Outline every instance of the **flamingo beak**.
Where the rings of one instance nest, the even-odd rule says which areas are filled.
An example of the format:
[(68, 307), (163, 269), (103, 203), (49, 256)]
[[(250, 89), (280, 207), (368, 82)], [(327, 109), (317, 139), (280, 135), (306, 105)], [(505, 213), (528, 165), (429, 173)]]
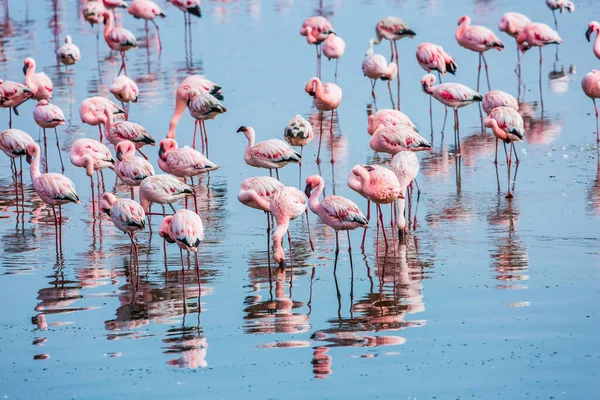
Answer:
[(105, 214), (110, 215), (110, 209), (106, 208), (102, 208), (102, 210)]
[(247, 131), (247, 127), (243, 126), (240, 126), (237, 131), (238, 133), (241, 132), (245, 132)]
[(31, 155), (27, 153), (26, 158), (27, 163), (31, 164), (32, 160), (32, 159)]
[(159, 156), (164, 162), (165, 160), (165, 151), (163, 146), (161, 144), (159, 151)]
[(594, 28), (593, 27), (589, 27), (586, 32), (585, 35), (586, 38), (589, 43), (591, 40), (591, 36), (594, 30)]
[(312, 187), (311, 183), (308, 183), (305, 188), (305, 193), (307, 197), (310, 197), (311, 193)]
[(116, 151), (116, 158), (120, 161), (122, 161), (122, 152), (120, 148)]
[(403, 199), (404, 201), (405, 197), (401, 192), (398, 197), (398, 199)]
[(422, 82), (422, 87), (424, 92), (429, 94), (428, 88), (429, 88), (428, 84), (426, 82)]
[[(25, 63), (23, 67), (23, 73), (26, 74), (28, 69), (28, 65)], [(589, 42), (589, 39), (588, 40)]]

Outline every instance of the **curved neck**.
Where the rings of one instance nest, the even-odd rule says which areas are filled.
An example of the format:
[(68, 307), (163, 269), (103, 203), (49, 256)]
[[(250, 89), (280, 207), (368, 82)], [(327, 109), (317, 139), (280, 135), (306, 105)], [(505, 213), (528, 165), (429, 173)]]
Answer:
[(112, 14), (109, 13), (108, 16), (104, 29), (104, 36), (106, 37), (113, 28), (113, 18)]
[(311, 194), (309, 200), (309, 206), (312, 212), (316, 214), (318, 213), (319, 202), (319, 198), (322, 193), (324, 189), (323, 185), (324, 187), (323, 181), (320, 181), (318, 185)]
[(167, 138), (175, 138), (175, 130), (185, 110), (187, 105), (187, 101), (184, 95), (180, 95), (178, 91), (176, 97), (176, 102), (175, 109), (172, 116), (169, 126), (169, 130), (167, 134)]
[(38, 149), (34, 155), (30, 166), (30, 174), (32, 181), (33, 181), (40, 177), (41, 176), (40, 167), (40, 152), (42, 152)]
[(252, 201), (256, 203), (261, 209), (265, 210), (269, 210), (270, 206), (270, 202), (259, 196), (257, 192), (253, 190), (249, 190), (241, 193), (237, 196), (241, 203), (247, 203)]
[(245, 133), (245, 135), (248, 140), (248, 144), (245, 150), (244, 158), (246, 159), (250, 158), (250, 151), (253, 146), (254, 148), (255, 142), (255, 133), (253, 128), (248, 128)]
[[(397, 206), (398, 214), (396, 220), (396, 225), (399, 230), (404, 230), (406, 226), (405, 211), (405, 205), (406, 199), (404, 199), (398, 198), (397, 202)], [(404, 195), (406, 191), (406, 188), (402, 188), (402, 194)]]
[(323, 86), (322, 82), (320, 80), (316, 79), (312, 81), (315, 89), (315, 96), (316, 98), (320, 98), (324, 95)]
[(456, 32), (456, 36), (460, 36), (469, 25), (470, 24), (470, 20), (469, 18), (465, 18), (464, 20), (459, 26)]
[[(368, 171), (363, 168), (358, 168), (352, 172), (356, 175), (359, 180), (362, 188), (370, 179), (370, 177)], [(356, 173), (353, 172), (356, 171)]]
[(106, 132), (107, 131), (109, 131), (113, 125), (113, 120), (112, 111), (107, 108), (106, 108), (104, 112), (105, 117), (104, 122)]

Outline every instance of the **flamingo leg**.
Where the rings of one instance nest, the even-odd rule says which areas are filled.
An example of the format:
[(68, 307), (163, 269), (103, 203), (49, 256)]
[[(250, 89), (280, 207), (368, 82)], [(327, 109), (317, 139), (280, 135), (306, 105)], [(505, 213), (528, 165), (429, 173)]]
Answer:
[(64, 175), (64, 171), (65, 171), (62, 157), (59, 140), (58, 137), (57, 130), (58, 129), (54, 128), (55, 133), (56, 141), (57, 148), (61, 164), (61, 170)]
[(481, 53), (481, 56), (483, 60), (485, 68), (487, 84), (488, 86), (488, 91), (492, 90), (491, 89), (491, 87), (489, 77), (488, 67), (487, 62), (483, 53)]
[(272, 170), (270, 167), (269, 170), (270, 177), (272, 177)]
[(62, 206), (59, 205), (58, 208), (59, 212), (59, 216), (58, 220), (59, 222), (58, 226), (59, 238), (59, 246), (61, 254), (62, 252)]
[(539, 65), (539, 84), (540, 96), (541, 110), (543, 116), (544, 108), (543, 96), (542, 81), (542, 49), (540, 46), (539, 49), (540, 58)]
[(209, 154), (208, 141), (207, 131), (205, 125), (205, 121), (201, 121), (200, 123), (202, 131), (203, 131), (205, 145), (206, 145), (206, 156), (208, 159)]
[(140, 149), (136, 149), (139, 154), (146, 160), (148, 160), (148, 158)]
[[(195, 120), (194, 125), (194, 133), (192, 147), (194, 149), (196, 149), (196, 144), (197, 128), (199, 121), (197, 120)], [(204, 147), (202, 147), (202, 153), (204, 153)], [(204, 145), (203, 141), (202, 144), (203, 145)]]
[(98, 125), (99, 133), (99, 140), (101, 144), (103, 141), (103, 134), (102, 130), (101, 125)]
[(201, 313), (202, 308), (201, 307), (201, 285), (200, 268), (200, 264), (198, 255), (198, 251), (196, 250), (195, 252), (196, 272), (198, 284), (198, 313)]
[(320, 111), (320, 127), (319, 129), (320, 133), (319, 138), (319, 142), (317, 158), (316, 163), (319, 164), (320, 164), (321, 160), (320, 159), (320, 153), (322, 141), (323, 127), (323, 111)]
[(459, 120), (458, 111), (456, 108), (454, 111), (455, 115), (455, 119), (456, 135), (456, 140), (458, 144), (458, 154), (462, 153), (461, 152), (460, 136), (459, 129)]
[(90, 176), (90, 180), (92, 196), (92, 209), (93, 217), (95, 220), (96, 216), (95, 197), (94, 185), (93, 178), (94, 177)]
[(477, 89), (476, 89), (479, 93), (480, 79), (481, 66), (482, 58), (482, 53), (479, 53), (479, 63), (478, 67), (477, 84)]
[(387, 237), (386, 233), (385, 228), (381, 207), (378, 203), (377, 205), (377, 208), (379, 216), (379, 221), (381, 225), (383, 237), (385, 242), (385, 246), (386, 252), (387, 254), (388, 248)]
[(21, 196), (21, 201), (23, 213), (25, 212), (24, 208), (25, 206), (25, 202), (24, 204), (25, 198), (24, 188), (23, 177), (23, 173), (22, 156), (19, 160), (19, 176), (21, 191), (20, 190)]
[(393, 96), (392, 90), (391, 87), (391, 80), (388, 80), (387, 83), (388, 91), (390, 96), (392, 107), (393, 110), (395, 107)]
[(122, 70), (126, 76), (127, 75), (125, 59), (125, 53), (126, 52), (122, 51), (119, 53), (121, 54), (122, 62), (121, 68), (119, 71), (118, 75), (122, 74), (121, 73)]
[(350, 260), (351, 268), (353, 263), (352, 258), (352, 249), (350, 236), (350, 232), (348, 229), (347, 233), (348, 243), (348, 251)]
[(187, 310), (186, 303), (187, 301), (186, 297), (185, 282), (185, 270), (183, 254), (183, 250), (180, 248), (181, 267), (182, 279), (183, 302), (183, 309), (184, 315), (186, 314)]
[(376, 81), (377, 81), (376, 79), (372, 79), (371, 85), (372, 91), (371, 96), (372, 94), (373, 101), (375, 108), (377, 107), (376, 104), (376, 95), (375, 91)]
[(555, 26), (555, 30), (558, 31), (558, 27), (556, 15), (555, 10), (552, 10)]
[(19, 211), (18, 206), (19, 208), (19, 197), (18, 178), (18, 174), (15, 160), (12, 157), (10, 161), (11, 165), (11, 170), (13, 174), (15, 181), (15, 191), (16, 209), (17, 215)]
[(401, 110), (400, 95), (400, 72), (399, 55), (396, 41), (394, 41), (394, 46), (397, 65), (397, 108), (399, 112)]
[(278, 170), (280, 169), (276, 168), (275, 170), (276, 174), (276, 177), (279, 182), (280, 180), (279, 174)]
[(176, 213), (176, 210), (175, 210), (173, 205), (170, 203), (169, 204), (169, 205), (171, 209), (174, 214)]
[(290, 231), (288, 230), (287, 232), (288, 242), (290, 254), (290, 265), (292, 269), (294, 265), (293, 263), (292, 248), (292, 243)]
[(337, 85), (338, 68), (338, 66), (339, 58), (336, 58), (336, 63), (334, 77), (334, 81)]
[(600, 138), (599, 121), (599, 114), (595, 99), (592, 99), (593, 101), (595, 111), (596, 121), (596, 126), (597, 142), (600, 142)]
[(510, 190), (510, 165), (509, 158), (506, 147), (506, 142), (503, 142), (504, 149), (506, 158), (507, 169), (508, 177), (508, 183), (506, 199), (511, 197)]
[(414, 219), (413, 230), (416, 230), (417, 228), (417, 220), (418, 208), (420, 200), (421, 192), (417, 179), (415, 177), (414, 182), (417, 188), (417, 198), (415, 211), (414, 215)]
[[(364, 248), (366, 237), (368, 227), (365, 227), (363, 232), (363, 236), (361, 244), (361, 250), (364, 254)], [(367, 207), (367, 221), (370, 222), (371, 212), (371, 204), (370, 200), (368, 200)]]
[(9, 129), (12, 129), (12, 108), (9, 108)]
[(309, 219), (308, 206), (305, 211), (307, 220), (307, 227), (309, 243), (310, 246), (312, 251), (314, 252), (314, 245), (311, 236), (310, 224)]
[(494, 164), (496, 164), (497, 166), (498, 160), (497, 162), (498, 152), (498, 140), (499, 140), (496, 136), (496, 142), (495, 155), (495, 159)]
[(155, 26), (158, 39), (159, 46), (159, 50), (162, 51), (162, 43), (161, 41), (159, 28), (155, 21), (153, 20), (150, 21), (155, 25), (153, 26)]
[(268, 261), (268, 268), (270, 280), (271, 280), (271, 264), (270, 251), (271, 247), (270, 242), (270, 233), (271, 231), (269, 218), (269, 214), (270, 213), (266, 212), (265, 213), (267, 220), (267, 241)]
[(55, 245), (57, 253), (58, 253), (59, 249), (59, 245), (58, 240), (59, 240), (58, 229), (58, 221), (55, 207), (53, 206), (52, 205), (52, 210), (54, 218), (55, 236)]
[(339, 235), (337, 229), (335, 232), (336, 239), (336, 243), (335, 256), (336, 260), (337, 260), (339, 252)]
[(195, 213), (198, 214), (198, 207), (196, 193), (195, 189), (194, 180), (193, 176), (189, 178), (191, 179), (191, 185), (194, 190), (193, 197), (194, 205), (195, 209)]
[(391, 52), (390, 62), (393, 62), (394, 60), (394, 52), (393, 41), (390, 40), (390, 44)]
[[(299, 189), (301, 189), (302, 183), (302, 162), (300, 162), (299, 165)], [(303, 147), (305, 146), (301, 146), (300, 151), (301, 158), (302, 158), (303, 152)]]
[(131, 200), (134, 200), (134, 188), (132, 187), (130, 187), (130, 194)]
[(331, 156), (331, 161), (330, 159), (331, 164), (335, 164), (334, 153), (334, 116), (335, 110), (332, 110), (330, 128), (330, 136)]
[(514, 153), (515, 159), (515, 163), (517, 166), (520, 162), (520, 161), (517, 154), (516, 149), (513, 142), (511, 142), (511, 146)]
[(43, 128), (44, 144), (44, 169), (45, 173), (48, 173), (48, 162), (47, 143), (47, 139), (46, 132), (45, 128)]

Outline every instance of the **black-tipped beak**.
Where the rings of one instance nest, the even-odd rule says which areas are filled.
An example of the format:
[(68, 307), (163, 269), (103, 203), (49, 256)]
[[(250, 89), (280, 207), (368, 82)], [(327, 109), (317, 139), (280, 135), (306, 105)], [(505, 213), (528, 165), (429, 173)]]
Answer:
[(164, 160), (162, 161), (166, 161), (165, 158), (165, 151), (163, 146), (161, 145), (159, 150), (159, 154), (158, 154), (160, 159)]
[(29, 165), (30, 163), (31, 165), (32, 159), (31, 155), (27, 154), (26, 156), (26, 160)]
[(423, 82), (422, 85), (423, 91), (426, 93), (430, 94), (429, 89), (429, 85), (425, 82)]
[(398, 197), (398, 199), (405, 199), (405, 197), (401, 192)]
[(103, 19), (103, 23), (105, 26), (107, 22), (107, 18), (105, 16)]
[(196, 6), (192, 7), (186, 8), (189, 13), (198, 17), (200, 17), (202, 16), (200, 7), (198, 6)]
[(593, 32), (593, 27), (588, 27), (587, 32), (586, 30), (585, 36), (588, 42), (592, 41), (591, 40), (591, 36)]
[(120, 149), (116, 151), (116, 158), (120, 161), (122, 161), (122, 152)]
[(306, 196), (309, 197), (310, 197), (312, 189), (312, 185), (310, 183), (306, 185), (305, 190), (305, 192), (304, 190)]
[(110, 209), (106, 208), (102, 208), (102, 210), (105, 214), (110, 215)]
[[(28, 65), (26, 64), (24, 64), (23, 69), (23, 73), (26, 74), (28, 69)], [(589, 39), (588, 40), (589, 42)]]
[(245, 132), (247, 131), (247, 127), (243, 126), (240, 126), (237, 131), (238, 133), (241, 132)]
[(162, 18), (165, 18), (166, 16), (167, 15), (163, 12), (162, 12), (158, 15)]

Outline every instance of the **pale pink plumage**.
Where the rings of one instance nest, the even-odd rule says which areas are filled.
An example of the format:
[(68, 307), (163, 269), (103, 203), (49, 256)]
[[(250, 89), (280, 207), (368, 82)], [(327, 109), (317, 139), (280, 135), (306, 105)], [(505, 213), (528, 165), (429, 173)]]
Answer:
[(159, 231), (159, 235), (171, 242), (175, 242), (182, 249), (197, 252), (200, 244), (205, 238), (203, 223), (199, 215), (189, 210), (183, 209), (177, 211), (174, 215), (165, 217), (162, 222)]
[(238, 196), (238, 200), (243, 204), (249, 207), (267, 212), (270, 212), (270, 203), (272, 196), (284, 186), (283, 184), (274, 178), (264, 176), (266, 177), (256, 177), (245, 179), (242, 183)]
[(0, 79), (0, 107), (7, 108), (14, 108), (17, 114), (16, 108), (21, 104), (32, 97), (34, 93), (26, 86), (22, 84), (16, 82), (8, 81), (4, 81)]
[(124, 52), (137, 47), (137, 41), (134, 34), (130, 31), (124, 28), (114, 27), (114, 18), (112, 13), (105, 11), (103, 15), (105, 20), (104, 35), (105, 40), (110, 49), (120, 52)]
[(307, 207), (307, 200), (305, 195), (299, 189), (292, 187), (281, 187), (275, 194), (271, 196), (270, 204), (269, 208), (277, 223), (277, 227), (273, 235), (274, 251), (274, 260), (280, 264), (284, 263), (285, 257), (282, 244), (283, 235), (288, 231), (289, 225), (289, 221), (297, 218), (305, 212)]
[(484, 112), (489, 115), (495, 107), (508, 107), (512, 108), (517, 111), (519, 110), (519, 105), (517, 99), (508, 93), (498, 90), (493, 90), (486, 93), (483, 97), (482, 104)]
[(33, 139), (30, 135), (23, 131), (18, 129), (8, 129), (0, 132), (0, 148), (5, 154), (11, 158), (16, 158), (21, 157), (26, 155), (26, 149), (28, 144), (35, 143)]
[(562, 43), (562, 40), (556, 31), (551, 28), (547, 25), (542, 23), (531, 23), (523, 28), (517, 37), (517, 43), (521, 51), (524, 52), (528, 50), (532, 47), (540, 47), (540, 48), (549, 44), (558, 44)]
[(173, 203), (185, 197), (194, 193), (193, 188), (171, 175), (160, 174), (148, 177), (141, 182), (139, 191), (140, 197), (140, 202), (145, 211), (148, 212), (151, 204), (156, 203), (164, 205)]
[(322, 44), (322, 50), (324, 55), (330, 59), (337, 59), (341, 57), (345, 52), (346, 44), (344, 40), (340, 36), (333, 34), (329, 34), (326, 39)]
[(506, 12), (502, 17), (500, 21), (498, 26), (499, 30), (506, 33), (512, 37), (516, 39), (518, 35), (524, 27), (530, 24), (531, 20), (526, 16), (520, 13), (512, 12)]
[(158, 17), (163, 17), (164, 19), (165, 15), (157, 4), (152, 1), (148, 0), (135, 0), (128, 6), (128, 13), (135, 17), (135, 18), (147, 20), (152, 20)]
[(92, 139), (83, 138), (75, 141), (71, 146), (70, 157), (71, 162), (74, 166), (83, 168), (86, 170), (86, 174), (91, 177), (95, 171), (99, 171), (106, 168), (113, 169), (115, 162), (109, 149), (101, 143)]
[(410, 29), (406, 23), (399, 17), (390, 16), (382, 19), (376, 25), (377, 44), (381, 43), (382, 39), (386, 39), (391, 41), (395, 41), (400, 39), (404, 37), (413, 37), (417, 34)]
[(126, 141), (121, 141), (115, 146), (116, 158), (117, 158), (114, 169), (117, 176), (127, 185), (131, 187), (139, 186), (144, 179), (155, 174), (154, 168), (148, 161), (143, 158), (135, 156), (136, 147), (132, 142)]
[(481, 26), (470, 26), (471, 18), (465, 15), (460, 18), (458, 24), (459, 26), (454, 34), (459, 45), (470, 50), (480, 53), (487, 51), (494, 48), (501, 51), (504, 47), (502, 41), (488, 28)]
[(109, 9), (120, 8), (127, 8), (127, 2), (123, 0), (102, 0), (103, 3), (105, 7)]
[(457, 83), (445, 83), (433, 86), (436, 80), (435, 76), (431, 74), (426, 74), (421, 81), (424, 91), (446, 106), (456, 109), (466, 106), (474, 102), (482, 101), (483, 97), (481, 94), (471, 89), (464, 85)]
[(597, 141), (600, 142), (599, 114), (595, 99), (600, 98), (600, 71), (595, 69), (585, 75), (581, 83), (582, 89), (585, 94), (592, 99), (594, 104), (596, 121)]
[(83, 4), (82, 9), (82, 13), (85, 20), (92, 25), (101, 23), (103, 20), (103, 13), (107, 10), (101, 1), (90, 1)]
[(218, 169), (219, 167), (198, 151), (186, 146), (179, 148), (177, 142), (173, 139), (162, 139), (160, 146), (158, 162), (159, 167), (165, 172), (178, 177), (192, 177)]
[(392, 155), (402, 151), (431, 151), (432, 147), (430, 143), (417, 132), (410, 127), (402, 126), (388, 126), (380, 125), (375, 131), (370, 141), (370, 146), (374, 151), (387, 153)]
[(33, 116), (35, 121), (40, 127), (45, 128), (54, 128), (60, 125), (65, 125), (65, 118), (63, 113), (61, 109), (57, 106), (53, 104), (49, 104), (47, 100), (40, 100), (34, 109)]
[(102, 211), (109, 215), (116, 228), (129, 235), (132, 237), (138, 231), (145, 229), (145, 213), (140, 204), (133, 200), (127, 199), (119, 199), (111, 193), (104, 193), (100, 201), (100, 207)]
[(113, 94), (116, 99), (120, 101), (125, 103), (132, 102), (137, 102), (139, 93), (138, 85), (130, 78), (124, 75), (120, 75), (115, 78), (108, 90)]
[(155, 140), (144, 127), (136, 123), (129, 121), (114, 121), (112, 112), (105, 108), (104, 113), (105, 118), (106, 138), (111, 144), (115, 145), (124, 140), (127, 140), (135, 144), (137, 150), (146, 145), (155, 145)]
[(401, 187), (395, 174), (390, 169), (375, 165), (359, 165), (353, 167), (349, 176), (348, 181), (349, 187), (356, 191), (364, 197), (377, 204), (388, 204), (396, 200), (401, 194)]
[(320, 111), (328, 111), (335, 110), (340, 104), (342, 100), (342, 91), (340, 87), (334, 83), (327, 83), (323, 84), (318, 77), (312, 77), (305, 86), (305, 91), (314, 97), (313, 104)]
[(33, 98), (37, 100), (50, 99), (52, 98), (53, 84), (49, 76), (42, 72), (36, 72), (36, 63), (34, 59), (29, 57), (24, 60), (24, 65), (23, 69), (25, 76), (24, 81), (24, 85), (28, 87), (33, 93), (32, 99)]
[(238, 132), (243, 132), (248, 140), (248, 144), (244, 153), (244, 159), (247, 164), (254, 167), (261, 168), (276, 169), (284, 167), (289, 163), (301, 163), (301, 155), (298, 153), (284, 141), (277, 139), (269, 139), (255, 144), (255, 132), (253, 128), (243, 126), (238, 129)]
[(554, 11), (558, 10), (562, 13), (566, 10), (570, 12), (570, 13), (574, 12), (575, 8), (574, 3), (568, 0), (546, 0), (546, 3), (549, 9), (551, 9), (554, 13)]
[[(407, 224), (406, 223), (405, 210), (407, 193), (407, 188), (417, 177), (419, 170), (419, 162), (417, 157), (414, 153), (404, 151), (396, 154), (392, 159), (390, 166), (391, 169), (395, 174), (398, 180), (402, 195), (398, 200), (398, 212), (396, 220), (396, 227), (401, 233), (406, 231)], [(415, 217), (415, 225), (416, 223), (416, 215)]]
[(420, 44), (417, 49), (416, 54), (417, 61), (420, 66), (428, 72), (437, 71), (442, 75), (446, 75), (447, 71), (448, 72), (454, 75), (458, 68), (454, 58), (444, 51), (443, 47), (427, 42)]
[(369, 48), (365, 55), (362, 65), (363, 74), (372, 80), (380, 79), (386, 81), (392, 80), (397, 73), (397, 64), (393, 62), (388, 63), (386, 58), (380, 54), (374, 54), (373, 45), (375, 40), (371, 39)]
[(67, 66), (76, 64), (80, 60), (81, 56), (79, 47), (72, 43), (71, 35), (66, 35), (65, 39), (65, 43), (57, 50), (57, 54), (61, 62), (62, 63)]
[(596, 21), (591, 21), (588, 26), (588, 30), (586, 32), (586, 37), (589, 43), (590, 40), (591, 42), (591, 37), (594, 32), (596, 32), (596, 37), (594, 41), (593, 50), (595, 56), (600, 59), (600, 23)]
[(100, 134), (100, 141), (103, 141), (103, 134), (100, 125), (104, 125), (106, 122), (105, 110), (109, 110), (114, 115), (123, 115), (125, 112), (114, 103), (106, 98), (98, 96), (95, 96), (84, 99), (82, 102), (79, 109), (81, 121), (84, 123), (94, 126), (98, 126)]
[(308, 17), (305, 21), (304, 21), (300, 31), (301, 35), (306, 37), (308, 44), (313, 44), (317, 45), (321, 43), (326, 40), (330, 33), (334, 33), (333, 27), (327, 19), (321, 16)]
[(188, 13), (196, 16), (201, 17), (201, 13), (200, 0), (167, 0), (172, 4), (185, 13)]
[(418, 131), (416, 126), (410, 119), (410, 118), (400, 111), (392, 109), (381, 109), (374, 114), (369, 116), (368, 121), (368, 130), (369, 135), (373, 135), (375, 131), (380, 125), (387, 126), (404, 126), (411, 127), (413, 130)]

